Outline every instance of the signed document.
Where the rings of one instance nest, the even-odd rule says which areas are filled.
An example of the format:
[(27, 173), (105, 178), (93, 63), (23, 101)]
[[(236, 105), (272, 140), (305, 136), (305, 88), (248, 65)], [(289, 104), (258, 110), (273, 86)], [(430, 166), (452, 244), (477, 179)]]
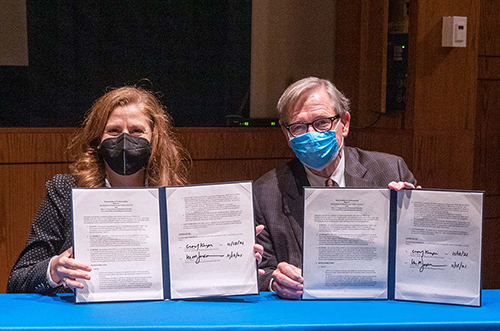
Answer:
[(390, 299), (481, 306), (481, 249), (484, 193), (475, 191), (431, 190), (424, 189), (395, 191), (371, 188), (321, 188), (305, 187), (304, 193), (303, 274), (304, 282), (303, 299), (338, 299), (342, 298), (361, 299)]
[(348, 189), (334, 190), (327, 188), (313, 188), (304, 188), (305, 204), (303, 255), (303, 274), (304, 282), (303, 299), (328, 298), (358, 298), (387, 299), (389, 219), (390, 205), (390, 191), (386, 189)]
[(76, 302), (136, 301), (143, 300), (158, 300), (252, 294), (258, 294), (258, 272), (253, 250), (255, 235), (251, 182), (240, 182), (176, 187), (144, 188), (104, 188), (90, 189), (72, 188), (72, 204), (75, 259), (92, 267), (91, 280), (82, 280), (85, 286), (83, 290), (76, 290)]
[(398, 191), (395, 299), (458, 304), (480, 306), (481, 251), (483, 194), (478, 192), (415, 190)]
[(92, 267), (91, 281), (81, 280), (85, 285), (84, 289), (76, 291), (76, 302), (128, 301), (133, 300), (164, 300), (160, 227), (159, 188), (117, 189), (104, 188), (90, 189), (83, 189), (77, 188), (72, 190), (74, 235), (74, 258)]
[(249, 181), (240, 183), (226, 184), (198, 185), (166, 188), (169, 250), (171, 298), (174, 299), (221, 295), (258, 294), (257, 268), (253, 251), (253, 246), (255, 242), (255, 235), (252, 194), (252, 185)]

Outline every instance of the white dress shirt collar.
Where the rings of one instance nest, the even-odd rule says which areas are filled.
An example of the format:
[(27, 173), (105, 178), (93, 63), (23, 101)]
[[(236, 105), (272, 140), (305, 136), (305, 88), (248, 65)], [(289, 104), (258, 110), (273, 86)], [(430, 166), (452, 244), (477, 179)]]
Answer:
[[(337, 183), (339, 187), (345, 187), (345, 156), (342, 149), (341, 156), (339, 164), (333, 173), (330, 178)], [(309, 182), (311, 186), (325, 186), (325, 184), (328, 179), (317, 175), (313, 173), (307, 166), (304, 166)]]

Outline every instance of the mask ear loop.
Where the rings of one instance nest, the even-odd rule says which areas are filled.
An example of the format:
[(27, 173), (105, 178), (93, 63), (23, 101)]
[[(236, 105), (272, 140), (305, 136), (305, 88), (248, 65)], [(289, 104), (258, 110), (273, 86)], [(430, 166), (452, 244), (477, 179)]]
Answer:
[(333, 131), (336, 132), (336, 131), (338, 127), (341, 122), (341, 118), (339, 118), (339, 120), (336, 126)]
[[(340, 156), (340, 152), (341, 153), (343, 147), (344, 141), (344, 137), (342, 134), (341, 138), (342, 136), (342, 141), (339, 147), (339, 152), (338, 152)], [(341, 121), (340, 117), (339, 120), (334, 130), (333, 130), (336, 134), (336, 131), (338, 127), (341, 122)]]

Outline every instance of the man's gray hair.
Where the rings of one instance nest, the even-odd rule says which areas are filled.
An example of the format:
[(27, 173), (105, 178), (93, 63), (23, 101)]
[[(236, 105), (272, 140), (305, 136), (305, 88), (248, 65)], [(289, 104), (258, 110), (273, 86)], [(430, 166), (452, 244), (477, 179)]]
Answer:
[(330, 98), (332, 106), (338, 115), (344, 116), (350, 109), (350, 101), (328, 80), (315, 77), (308, 77), (295, 82), (286, 89), (278, 101), (277, 108), (279, 114), (280, 122), (283, 125), (287, 124), (287, 120), (289, 119), (290, 115), (299, 99), (304, 93), (319, 87), (324, 87)]

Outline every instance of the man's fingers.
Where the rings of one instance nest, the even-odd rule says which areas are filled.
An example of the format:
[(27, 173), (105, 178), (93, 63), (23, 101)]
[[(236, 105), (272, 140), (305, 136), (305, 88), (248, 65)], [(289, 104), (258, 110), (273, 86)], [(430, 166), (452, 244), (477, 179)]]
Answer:
[(264, 230), (265, 226), (263, 225), (258, 225), (256, 228), (256, 236), (257, 236)]
[(301, 282), (296, 281), (279, 272), (275, 270), (273, 273), (273, 277), (274, 281), (273, 284), (278, 283), (283, 286), (296, 290), (302, 290), (303, 286)]
[(297, 282), (302, 283), (303, 279), (301, 273), (301, 269), (298, 268), (293, 265), (289, 264), (285, 262), (282, 262), (278, 264), (277, 269), (279, 271), (283, 274), (285, 275), (289, 278), (296, 281)]
[(259, 253), (255, 253), (254, 256), (257, 261), (258, 265), (259, 264), (262, 262), (262, 255)]
[(265, 273), (266, 272), (262, 269), (258, 269), (258, 274), (260, 275), (264, 275)]
[(393, 181), (389, 183), (388, 186), (389, 189), (397, 190), (401, 190), (402, 186), (402, 182), (397, 182)]
[(288, 299), (293, 300), (300, 299), (300, 298), (302, 294), (302, 290), (296, 290), (275, 282), (273, 282), (273, 286), (274, 290), (280, 298)]
[(264, 249), (262, 245), (258, 244), (255, 244), (254, 246), (254, 250), (255, 252), (261, 254), (261, 256), (264, 252)]
[(407, 182), (403, 182), (403, 187), (409, 189), (415, 189), (415, 186), (412, 184)]
[(397, 182), (393, 181), (388, 184), (388, 188), (391, 189), (398, 191), (404, 189), (415, 189), (415, 187), (412, 183), (406, 182)]
[(259, 244), (255, 244), (253, 247), (254, 251), (254, 255), (259, 265), (262, 261), (262, 256), (264, 252), (264, 250), (263, 246)]

